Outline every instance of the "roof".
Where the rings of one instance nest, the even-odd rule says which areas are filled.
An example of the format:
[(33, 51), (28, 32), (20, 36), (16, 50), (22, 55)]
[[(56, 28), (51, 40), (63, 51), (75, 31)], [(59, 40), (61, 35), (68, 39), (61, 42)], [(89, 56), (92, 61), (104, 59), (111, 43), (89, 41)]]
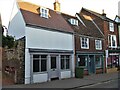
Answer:
[[(81, 11), (84, 10), (90, 13), (91, 14), (96, 16), (102, 19), (108, 21), (112, 21), (113, 22), (115, 21), (107, 17), (105, 13), (102, 14), (98, 13), (88, 9), (82, 7)], [(105, 16), (102, 15), (104, 14)]]
[(118, 24), (120, 24), (120, 16), (116, 15), (115, 19), (113, 20)]
[(68, 32), (73, 33), (73, 30), (69, 25), (64, 19), (61, 15), (61, 14), (53, 10), (49, 9), (49, 16), (50, 16), (47, 20), (46, 18), (40, 17), (39, 12), (39, 8), (42, 6), (35, 5), (31, 3), (25, 2), (18, 2), (18, 4), (20, 8), (22, 14), (24, 18), (26, 24), (30, 24), (35, 26), (39, 26), (45, 28), (51, 29), (64, 32)]
[(74, 18), (78, 20), (78, 18), (73, 16), (62, 13), (62, 14), (65, 19), (69, 24), (70, 25), (71, 25), (71, 26), (74, 30), (76, 33), (77, 34), (85, 36), (94, 37), (99, 38), (103, 38), (103, 35), (101, 33), (92, 21), (88, 19), (92, 19), (91, 18), (86, 16), (86, 19), (85, 16), (81, 15), (77, 13), (76, 16), (77, 14), (80, 18), (78, 25), (79, 26), (73, 25), (70, 24), (68, 20), (71, 18)]

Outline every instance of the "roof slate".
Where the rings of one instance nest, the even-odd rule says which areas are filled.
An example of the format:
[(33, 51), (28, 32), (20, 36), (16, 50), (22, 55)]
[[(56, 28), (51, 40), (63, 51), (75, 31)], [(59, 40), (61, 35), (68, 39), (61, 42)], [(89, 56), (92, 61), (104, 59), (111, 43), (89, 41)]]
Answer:
[[(72, 25), (69, 23), (69, 21), (68, 21), (70, 18), (73, 18), (73, 17), (76, 19), (77, 19), (76, 17), (68, 15), (67, 14), (62, 13), (63, 16), (65, 19), (69, 23), (69, 25), (71, 25), (71, 26), (74, 30), (76, 34), (83, 35), (83, 36), (96, 37), (96, 38), (103, 38), (103, 36), (100, 31), (98, 30), (98, 28), (95, 26), (94, 23), (90, 20), (85, 18), (82, 14), (78, 14), (77, 12), (76, 15), (78, 15), (80, 17), (81, 21), (79, 20), (78, 26)], [(92, 19), (92, 17), (91, 18)], [(90, 18), (90, 17), (89, 18)], [(82, 21), (82, 22), (81, 22)]]
[(39, 11), (40, 6), (35, 5), (27, 2), (18, 2), (18, 4), (20, 8), (21, 12), (26, 23), (26, 24), (30, 24), (33, 25), (47, 28), (57, 30), (57, 31), (68, 32), (72, 33), (74, 32), (73, 30), (69, 25), (64, 19), (61, 15), (62, 14), (53, 10), (49, 9), (49, 18), (47, 18), (47, 19), (40, 16)]

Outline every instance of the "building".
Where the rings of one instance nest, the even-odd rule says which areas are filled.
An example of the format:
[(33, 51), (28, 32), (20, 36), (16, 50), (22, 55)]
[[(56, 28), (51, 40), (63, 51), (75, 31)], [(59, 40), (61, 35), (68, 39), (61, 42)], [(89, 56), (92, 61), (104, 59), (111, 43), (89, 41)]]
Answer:
[(105, 66), (104, 63), (104, 36), (100, 29), (96, 24), (94, 21), (94, 17), (93, 19), (89, 14), (86, 14), (87, 12), (83, 7), (80, 13), (76, 13), (75, 17), (73, 16), (68, 15), (64, 14), (62, 14), (65, 19), (74, 30), (75, 34), (74, 33), (75, 41), (75, 52), (76, 60), (75, 58), (76, 63), (76, 67), (80, 66), (84, 66), (84, 74), (102, 73), (103, 73), (105, 69), (104, 66)]
[[(33, 83), (46, 82), (56, 78), (60, 79), (74, 77), (74, 39), (73, 30), (60, 14), (59, 10), (55, 9), (56, 10), (52, 10), (50, 9), (45, 7), (39, 6), (26, 2), (16, 2), (14, 6), (9, 27), (8, 34), (13, 36), (18, 40), (22, 38), (26, 39), (25, 40), (25, 61), (24, 65), (25, 67), (23, 71), (25, 72), (24, 79), (25, 77), (24, 83), (26, 84)], [(59, 2), (56, 0), (57, 1), (53, 4), (56, 5), (61, 5), (59, 4), (54, 4)], [(19, 22), (19, 23), (16, 22), (20, 21)]]
[(104, 43), (105, 57), (106, 63), (105, 61), (106, 65), (106, 72), (110, 72), (117, 71), (117, 69), (119, 61), (120, 56), (119, 53), (120, 55), (118, 48), (118, 34), (117, 23), (109, 18), (108, 18), (104, 12), (104, 9), (102, 14), (100, 14), (95, 12), (87, 9), (85, 9), (86, 13), (86, 15), (90, 15), (94, 20), (94, 21), (100, 30), (102, 34), (103, 33), (105, 41)]

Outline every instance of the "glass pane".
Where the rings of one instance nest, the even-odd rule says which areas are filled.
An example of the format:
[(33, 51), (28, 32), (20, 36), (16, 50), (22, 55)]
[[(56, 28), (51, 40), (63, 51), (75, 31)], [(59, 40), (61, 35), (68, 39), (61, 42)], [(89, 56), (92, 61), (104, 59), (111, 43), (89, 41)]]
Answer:
[(41, 55), (41, 59), (42, 58), (46, 59), (47, 57), (47, 55)]
[(39, 60), (33, 60), (33, 72), (39, 72)]
[(101, 56), (96, 56), (95, 63), (96, 63), (96, 67), (101, 67), (102, 66), (101, 63)]
[(43, 71), (47, 71), (47, 61), (45, 60), (41, 60), (41, 73)]
[(39, 55), (33, 55), (33, 58), (39, 58)]
[(61, 59), (61, 69), (65, 69), (64, 63), (64, 59)]
[(51, 57), (51, 69), (55, 69), (56, 67), (56, 57)]
[(66, 69), (70, 69), (70, 59), (66, 59)]

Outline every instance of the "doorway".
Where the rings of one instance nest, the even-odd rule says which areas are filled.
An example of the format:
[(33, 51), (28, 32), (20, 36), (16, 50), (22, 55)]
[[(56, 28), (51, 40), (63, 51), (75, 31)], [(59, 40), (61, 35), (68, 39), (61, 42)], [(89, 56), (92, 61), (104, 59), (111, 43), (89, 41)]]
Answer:
[(50, 63), (51, 69), (50, 67), (51, 71), (50, 74), (51, 72), (50, 77), (51, 79), (58, 78), (59, 77), (58, 70), (58, 59), (57, 61), (58, 57), (58, 56), (55, 55), (51, 55), (50, 59)]
[(89, 73), (91, 74), (95, 73), (95, 66), (94, 59), (94, 55), (90, 55), (89, 58)]

